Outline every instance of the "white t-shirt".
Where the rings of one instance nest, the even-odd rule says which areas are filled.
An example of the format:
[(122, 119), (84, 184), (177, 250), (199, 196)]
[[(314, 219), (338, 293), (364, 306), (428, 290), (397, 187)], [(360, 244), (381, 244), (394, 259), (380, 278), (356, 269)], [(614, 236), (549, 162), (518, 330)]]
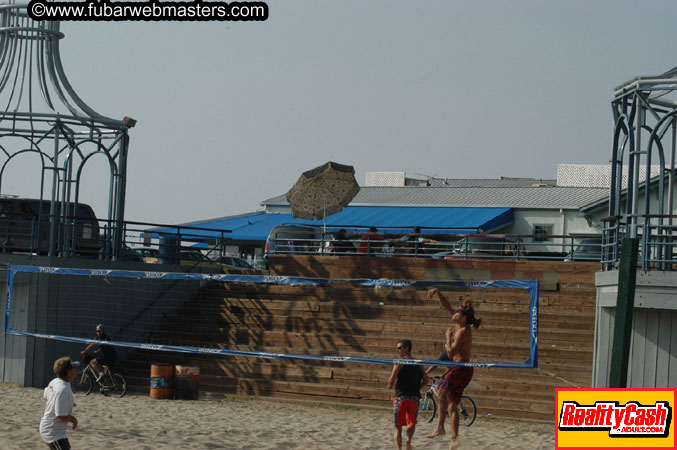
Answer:
[(69, 423), (57, 418), (59, 416), (67, 416), (72, 414), (74, 403), (74, 396), (69, 383), (59, 378), (54, 378), (44, 390), (43, 398), (47, 401), (45, 411), (40, 423), (40, 433), (43, 439), (47, 443), (51, 443), (58, 440), (67, 438), (66, 430)]

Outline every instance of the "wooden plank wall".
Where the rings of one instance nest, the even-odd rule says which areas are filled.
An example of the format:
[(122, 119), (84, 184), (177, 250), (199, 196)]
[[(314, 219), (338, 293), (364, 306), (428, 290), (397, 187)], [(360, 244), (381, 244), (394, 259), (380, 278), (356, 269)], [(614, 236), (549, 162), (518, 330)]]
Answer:
[[(413, 339), (415, 356), (434, 360), (443, 350), (443, 335), (451, 320), (436, 303), (426, 300), (426, 290), (398, 289), (383, 300), (371, 289), (347, 286), (326, 287), (227, 285), (205, 290), (205, 295), (190, 301), (157, 332), (155, 338), (164, 336), (168, 342), (181, 329), (193, 330), (204, 344), (233, 349), (309, 354), (393, 356), (396, 343), (401, 338)], [(467, 392), (476, 400), (480, 414), (537, 421), (551, 421), (555, 414), (555, 387), (591, 386), (595, 304), (594, 272), (600, 267), (593, 263), (527, 261), (445, 260), (343, 256), (273, 256), (270, 274), (336, 278), (444, 279), (537, 279), (541, 282), (540, 307), (539, 369), (477, 369)], [(137, 353), (125, 365), (127, 376), (147, 381), (148, 361), (198, 365), (201, 369), (201, 390), (207, 391), (348, 403), (388, 407), (392, 392), (385, 388), (392, 366), (330, 362), (289, 361), (236, 357), (218, 358), (207, 356), (196, 357), (177, 354)], [(478, 316), (484, 319), (483, 325), (474, 332), (473, 360), (522, 362), (528, 357), (528, 297), (522, 290), (502, 289), (447, 290), (452, 301), (460, 294), (474, 301)]]
[[(629, 357), (628, 388), (667, 388), (677, 385), (677, 311), (639, 308), (635, 308), (633, 315), (633, 329), (631, 337), (631, 348)], [(598, 327), (598, 348), (606, 349), (603, 355), (600, 350), (594, 386), (607, 387), (610, 373), (611, 351), (615, 319), (615, 308), (605, 308), (599, 308), (600, 323)]]

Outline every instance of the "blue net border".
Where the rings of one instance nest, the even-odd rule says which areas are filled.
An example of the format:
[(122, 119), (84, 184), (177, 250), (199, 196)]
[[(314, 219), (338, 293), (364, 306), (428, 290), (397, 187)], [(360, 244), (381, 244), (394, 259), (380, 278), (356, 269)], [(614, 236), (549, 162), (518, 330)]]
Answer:
[(92, 277), (118, 277), (140, 279), (180, 280), (193, 281), (212, 281), (228, 283), (252, 283), (274, 285), (305, 286), (352, 285), (364, 286), (421, 287), (446, 286), (472, 288), (521, 288), (528, 292), (530, 299), (530, 356), (524, 363), (460, 362), (418, 359), (382, 358), (378, 357), (310, 355), (306, 354), (280, 353), (169, 345), (119, 341), (110, 341), (110, 345), (129, 348), (197, 354), (252, 357), (268, 359), (344, 362), (386, 365), (407, 364), (405, 365), (486, 367), (507, 368), (538, 368), (539, 296), (539, 284), (537, 280), (484, 280), (480, 281), (446, 280), (339, 279), (229, 274), (194, 274), (170, 272), (152, 272), (48, 267), (17, 265), (10, 265), (8, 269), (5, 320), (5, 333), (9, 335), (58, 340), (68, 342), (87, 344), (100, 343), (96, 339), (78, 338), (58, 335), (24, 332), (10, 329), (10, 316), (14, 278), (17, 273), (38, 273), (60, 275), (72, 275)]

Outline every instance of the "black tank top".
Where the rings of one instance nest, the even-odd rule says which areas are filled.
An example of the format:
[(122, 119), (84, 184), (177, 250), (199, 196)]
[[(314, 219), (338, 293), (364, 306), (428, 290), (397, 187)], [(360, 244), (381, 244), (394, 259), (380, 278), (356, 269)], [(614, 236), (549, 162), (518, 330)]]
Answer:
[(395, 397), (415, 397), (420, 398), (420, 388), (422, 380), (422, 369), (420, 366), (410, 365), (404, 365), (398, 375), (398, 376), (395, 388)]

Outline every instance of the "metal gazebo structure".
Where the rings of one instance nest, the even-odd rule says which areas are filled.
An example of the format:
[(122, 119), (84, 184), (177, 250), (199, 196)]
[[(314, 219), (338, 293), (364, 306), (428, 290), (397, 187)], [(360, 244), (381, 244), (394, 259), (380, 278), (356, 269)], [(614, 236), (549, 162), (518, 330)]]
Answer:
[(67, 79), (61, 61), (59, 43), (64, 36), (57, 21), (35, 21), (28, 16), (25, 4), (17, 4), (12, 0), (9, 4), (0, 4), (0, 194), (3, 187), (3, 179), (11, 169), (10, 162), (27, 155), (37, 155), (41, 162), (40, 174), (25, 174), (26, 178), (35, 177), (40, 189), (40, 200), (46, 203), (44, 210), (49, 212), (49, 256), (71, 256), (75, 254), (75, 212), (80, 199), (83, 170), (94, 157), (104, 157), (109, 167), (109, 194), (106, 225), (102, 234), (101, 257), (115, 259), (120, 255), (123, 238), (127, 157), (129, 145), (128, 130), (136, 124), (133, 119), (114, 120), (97, 113), (78, 96)]
[[(673, 248), (673, 235), (677, 229), (677, 224), (673, 223), (677, 138), (677, 67), (658, 76), (650, 77), (637, 77), (615, 89), (612, 105), (615, 124), (613, 139), (609, 216), (605, 232), (605, 253), (604, 262), (614, 264), (618, 259), (618, 243), (623, 235), (641, 238), (640, 250), (642, 266), (646, 270), (649, 265), (665, 270), (672, 270)], [(657, 175), (652, 177), (652, 164), (660, 166)], [(628, 169), (627, 175), (623, 173), (624, 161)], [(652, 188), (657, 192), (651, 196)]]

